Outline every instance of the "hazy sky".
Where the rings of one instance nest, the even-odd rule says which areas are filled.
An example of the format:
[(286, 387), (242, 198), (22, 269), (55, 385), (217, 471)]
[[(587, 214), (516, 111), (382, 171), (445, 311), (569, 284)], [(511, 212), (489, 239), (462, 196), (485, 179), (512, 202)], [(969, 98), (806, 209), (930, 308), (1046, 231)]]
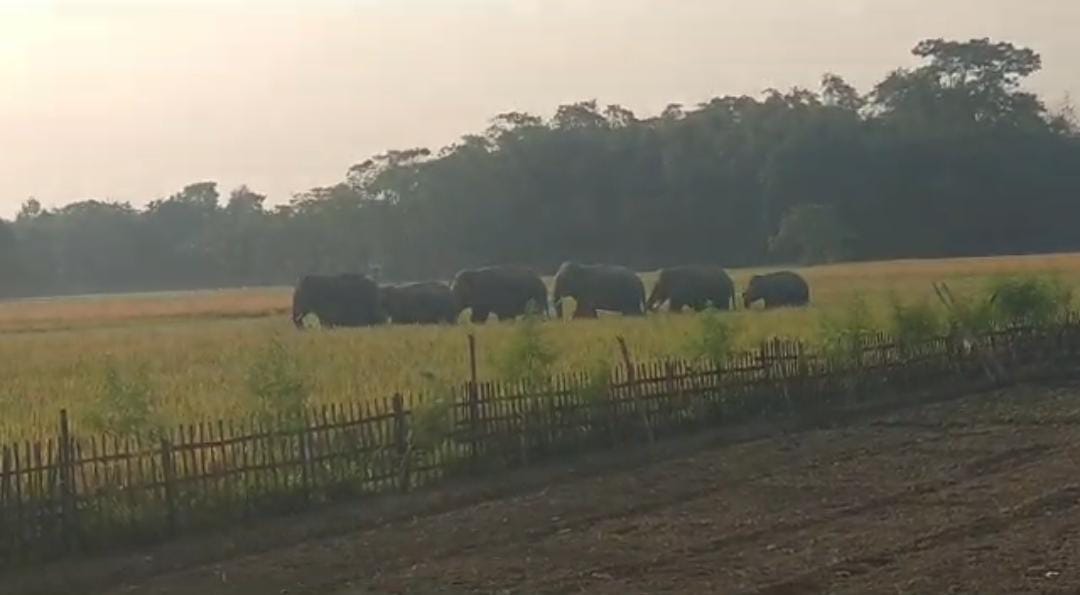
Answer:
[(1071, 0), (530, 0), (0, 0), (0, 216), (10, 216), (30, 194), (51, 207), (84, 198), (112, 198), (142, 204), (197, 180), (218, 180), (225, 191), (243, 182), (281, 202), (297, 191), (342, 180), (346, 167), (386, 148), (437, 147), (484, 127), (492, 114), (523, 109), (548, 116), (559, 103), (594, 98), (651, 115), (670, 102), (696, 103), (717, 95), (759, 93), (768, 87), (815, 86), (824, 71), (836, 71), (864, 90), (893, 67), (914, 64), (908, 50), (925, 37), (967, 38), (989, 36), (1031, 46), (1043, 54), (1044, 70), (1032, 83), (1054, 105), (1068, 92), (1080, 95), (1080, 2)]

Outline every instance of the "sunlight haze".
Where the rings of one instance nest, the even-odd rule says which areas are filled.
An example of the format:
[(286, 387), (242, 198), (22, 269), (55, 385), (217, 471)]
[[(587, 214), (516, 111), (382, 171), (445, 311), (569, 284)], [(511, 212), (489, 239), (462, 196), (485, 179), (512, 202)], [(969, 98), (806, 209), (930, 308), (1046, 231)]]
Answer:
[(482, 130), (492, 115), (516, 109), (550, 116), (557, 104), (593, 98), (651, 116), (673, 101), (694, 104), (722, 94), (758, 94), (769, 87), (816, 86), (824, 71), (839, 72), (863, 92), (898, 64), (915, 64), (908, 51), (919, 39), (990, 37), (1028, 46), (1042, 53), (1044, 69), (1031, 82), (1053, 108), (1069, 93), (1080, 93), (1079, 3), (1063, 0), (777, 0), (754, 2), (719, 0), (391, 0), (278, 2), (206, 1), (0, 1), (0, 215), (10, 218), (29, 195), (51, 207), (86, 198), (124, 200), (140, 205), (199, 180), (218, 180), (222, 193), (243, 183), (281, 203), (293, 193), (341, 181), (348, 166), (384, 149), (447, 145), (465, 133)]

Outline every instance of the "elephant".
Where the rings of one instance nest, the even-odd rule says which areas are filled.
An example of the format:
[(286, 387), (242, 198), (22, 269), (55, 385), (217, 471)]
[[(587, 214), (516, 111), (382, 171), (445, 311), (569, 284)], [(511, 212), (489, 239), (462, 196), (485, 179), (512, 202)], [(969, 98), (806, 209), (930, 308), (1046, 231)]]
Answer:
[(645, 291), (642, 281), (634, 271), (623, 266), (594, 264), (593, 265), (564, 262), (555, 274), (553, 298), (556, 315), (562, 318), (562, 300), (567, 297), (573, 297), (576, 303), (574, 318), (596, 318), (598, 310), (618, 312), (627, 315), (644, 315)]
[(359, 274), (342, 274), (338, 275), (308, 275), (303, 277), (294, 289), (292, 311), (292, 321), (297, 328), (303, 328), (303, 318), (310, 313), (318, 317), (321, 326), (329, 328), (338, 326), (349, 327), (374, 325), (384, 322), (379, 301), (379, 292), (377, 284), (367, 276)]
[(456, 321), (459, 312), (449, 286), (445, 283), (436, 281), (429, 281), (392, 285), (380, 285), (380, 300), (383, 312), (393, 324), (425, 324), (452, 323)]
[(471, 309), (471, 320), (475, 323), (484, 323), (493, 312), (499, 320), (511, 319), (526, 314), (530, 303), (543, 317), (548, 314), (547, 289), (539, 275), (528, 268), (504, 265), (462, 270), (458, 272), (453, 281), (451, 289), (458, 312), (467, 309)]
[(749, 308), (755, 301), (763, 300), (765, 309), (786, 306), (806, 306), (809, 302), (809, 287), (805, 280), (798, 274), (790, 271), (782, 271), (766, 274), (753, 276), (743, 294), (744, 307)]
[(654, 310), (667, 301), (672, 312), (680, 312), (686, 305), (699, 312), (710, 306), (722, 310), (732, 309), (735, 305), (735, 286), (731, 278), (723, 268), (715, 265), (684, 265), (661, 269), (646, 303), (647, 310)]

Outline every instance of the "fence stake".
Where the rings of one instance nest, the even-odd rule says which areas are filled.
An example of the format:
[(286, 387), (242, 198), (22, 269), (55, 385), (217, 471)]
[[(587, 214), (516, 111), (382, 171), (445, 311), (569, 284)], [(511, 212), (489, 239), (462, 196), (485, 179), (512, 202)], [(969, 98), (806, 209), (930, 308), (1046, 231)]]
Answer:
[(982, 347), (976, 334), (963, 322), (962, 317), (957, 316), (957, 305), (952, 293), (948, 286), (944, 283), (939, 284), (935, 282), (933, 288), (939, 299), (949, 312), (958, 320), (957, 329), (960, 333), (960, 338), (969, 344), (983, 368), (984, 372), (990, 381), (995, 384), (1003, 384), (1007, 379), (1005, 369), (996, 358)]
[(312, 479), (312, 468), (311, 427), (309, 411), (306, 407), (301, 414), (300, 425), (299, 441), (301, 461), (301, 481), (302, 497), (305, 505), (309, 505), (311, 501)]
[(479, 457), (479, 446), (477, 438), (479, 434), (479, 394), (475, 336), (470, 333), (468, 339), (470, 370), (470, 378), (468, 394), (469, 425), (470, 439), (470, 457), (474, 465)]
[(394, 434), (395, 452), (399, 462), (400, 478), (400, 490), (407, 493), (410, 488), (410, 467), (411, 451), (408, 436), (408, 426), (403, 404), (403, 397), (399, 394), (394, 394), (392, 401), (394, 420)]
[(630, 390), (634, 405), (640, 416), (645, 429), (648, 443), (651, 447), (655, 441), (654, 433), (650, 421), (641, 401), (639, 391), (636, 382), (636, 375), (625, 340), (620, 335), (617, 339), (625, 366), (627, 371), (627, 384)]
[(60, 466), (59, 480), (63, 511), (61, 517), (61, 530), (65, 547), (71, 549), (74, 544), (74, 537), (78, 533), (77, 520), (75, 516), (74, 471), (73, 452), (67, 410), (61, 408), (60, 415), (60, 442), (58, 455)]
[(676, 417), (673, 413), (674, 410), (673, 401), (680, 410), (677, 415), (680, 422), (686, 414), (687, 403), (684, 400), (684, 394), (676, 385), (674, 366), (670, 360), (663, 362), (665, 381), (665, 389), (669, 396), (661, 401), (665, 409), (665, 415), (668, 423), (672, 422), (674, 417)]
[(161, 459), (163, 474), (163, 492), (166, 509), (166, 527), (169, 535), (175, 535), (177, 530), (175, 487), (175, 464), (173, 454), (172, 446), (167, 437), (162, 437), (160, 441)]
[(21, 530), (21, 527), (12, 528), (8, 523), (7, 512), (12, 505), (11, 482), (13, 472), (9, 447), (5, 445), (2, 449), (2, 460), (0, 460), (0, 531), (5, 535), (14, 535), (16, 531)]
[(529, 464), (529, 442), (528, 438), (529, 434), (528, 415), (523, 412), (518, 413), (520, 432), (519, 437), (519, 441), (521, 461), (521, 465), (526, 468)]

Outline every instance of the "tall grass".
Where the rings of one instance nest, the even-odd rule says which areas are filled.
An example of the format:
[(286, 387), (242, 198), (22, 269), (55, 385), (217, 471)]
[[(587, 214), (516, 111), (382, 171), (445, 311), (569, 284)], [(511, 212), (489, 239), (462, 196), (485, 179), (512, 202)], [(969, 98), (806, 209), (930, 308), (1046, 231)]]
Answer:
[[(60, 408), (68, 408), (77, 432), (92, 431), (103, 423), (103, 380), (113, 373), (113, 396), (142, 394), (155, 421), (166, 425), (205, 419), (246, 417), (256, 411), (253, 394), (303, 395), (303, 402), (313, 404), (432, 392), (432, 377), (442, 385), (456, 385), (469, 378), (467, 334), (476, 334), (480, 379), (506, 379), (515, 375), (507, 360), (533, 358), (543, 372), (583, 371), (597, 361), (620, 362), (616, 337), (624, 336), (638, 361), (676, 356), (698, 356), (756, 347), (771, 336), (790, 337), (814, 344), (831, 343), (840, 354), (869, 329), (917, 338), (945, 326), (946, 317), (931, 289), (931, 282), (946, 280), (959, 299), (970, 305), (972, 316), (983, 316), (988, 293), (1003, 278), (1031, 279), (1034, 273), (1057, 271), (1061, 289), (1080, 279), (1080, 255), (878, 263), (817, 267), (801, 270), (811, 285), (814, 303), (809, 308), (726, 312), (707, 315), (657, 313), (644, 318), (601, 317), (597, 320), (558, 321), (297, 332), (279, 311), (287, 305), (288, 291), (268, 290), (267, 298), (252, 290), (177, 296), (180, 307), (164, 296), (101, 298), (89, 300), (125, 306), (85, 305), (85, 298), (44, 302), (0, 303), (0, 438), (0, 442), (31, 438), (54, 430)], [(1009, 290), (994, 300), (997, 310), (1027, 310), (1018, 296), (1031, 300), (1028, 289)], [(740, 287), (756, 270), (732, 271)], [(851, 311), (855, 294), (861, 295), (860, 313)], [(275, 358), (289, 371), (277, 378)], [(216, 300), (240, 300), (244, 305), (222, 305)], [(1066, 292), (1062, 292), (1049, 303), (1059, 304)]]

